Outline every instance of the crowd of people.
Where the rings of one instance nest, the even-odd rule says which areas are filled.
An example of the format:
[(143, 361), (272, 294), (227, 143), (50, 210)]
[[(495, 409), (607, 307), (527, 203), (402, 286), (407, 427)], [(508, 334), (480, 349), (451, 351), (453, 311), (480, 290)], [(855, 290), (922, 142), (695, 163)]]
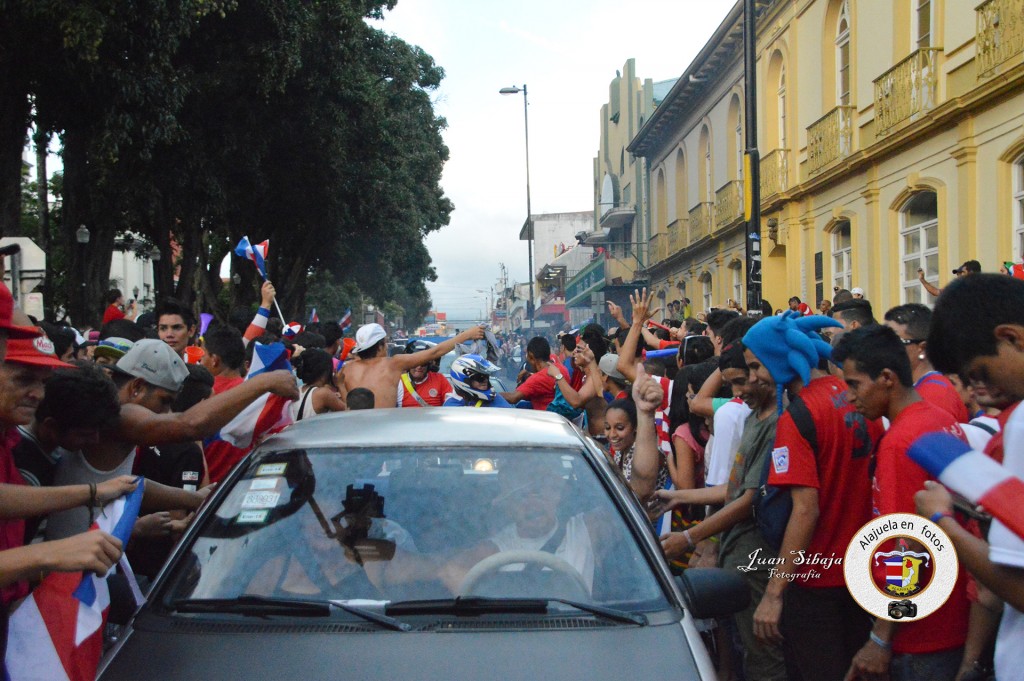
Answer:
[[(275, 287), (266, 281), (255, 317), (200, 321), (189, 307), (168, 299), (149, 314), (135, 315), (118, 291), (109, 292), (104, 322), (94, 338), (27, 318), (0, 286), (0, 622), (45, 574), (55, 571), (106, 571), (126, 552), (143, 584), (157, 572), (206, 496), (269, 431), (243, 443), (218, 434), (249, 405), (269, 393), (287, 405), (275, 427), (333, 412), (358, 409), (458, 407), (531, 409), (561, 414), (598, 442), (644, 504), (674, 570), (714, 566), (736, 570), (751, 588), (751, 605), (730, 620), (701, 623), (722, 679), (978, 679), (1013, 679), (1024, 663), (1024, 539), (1015, 531), (1020, 505), (979, 509), (969, 486), (922, 468), (920, 450), (980, 451), (1011, 478), (1024, 477), (1023, 415), (1014, 410), (1024, 393), (1024, 282), (1006, 274), (983, 274), (967, 262), (932, 307), (904, 304), (884, 312), (880, 323), (862, 290), (840, 291), (815, 314), (797, 297), (775, 315), (767, 305), (747, 315), (736, 304), (692, 317), (682, 304), (673, 304), (657, 322), (653, 296), (637, 290), (628, 312), (608, 302), (615, 329), (592, 324), (547, 338), (492, 340), (484, 327), (473, 327), (435, 345), (414, 339), (396, 354), (384, 327), (366, 323), (349, 339), (336, 323), (286, 324), (272, 315)], [(847, 589), (841, 559), (857, 530), (876, 516), (900, 512), (922, 514), (944, 529), (957, 547), (962, 568), (949, 600), (927, 619), (903, 624), (867, 615)], [(97, 509), (134, 489), (145, 478), (142, 512), (127, 546), (103, 531), (89, 531)], [(292, 364), (290, 369), (257, 371), (258, 349), (281, 343)], [(493, 380), (519, 349), (514, 385), (496, 386)], [(445, 375), (438, 368), (442, 356), (461, 351)], [(806, 570), (806, 556), (827, 557)], [(750, 569), (756, 559), (774, 569)]]

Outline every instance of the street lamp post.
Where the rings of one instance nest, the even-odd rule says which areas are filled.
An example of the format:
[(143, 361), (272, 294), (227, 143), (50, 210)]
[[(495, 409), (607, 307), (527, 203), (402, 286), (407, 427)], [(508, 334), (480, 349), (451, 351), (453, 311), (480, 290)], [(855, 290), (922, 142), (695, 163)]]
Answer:
[(83, 316), (81, 320), (74, 320), (79, 327), (84, 329), (86, 325), (87, 308), (86, 259), (86, 249), (91, 237), (90, 230), (82, 223), (75, 232), (76, 242), (78, 243), (79, 253), (80, 290), (80, 311)]
[(150, 251), (149, 256), (153, 266), (153, 297), (155, 301), (159, 301), (159, 291), (160, 275), (158, 263), (161, 259), (162, 255), (159, 248), (155, 247)]
[(529, 293), (530, 297), (527, 306), (530, 334), (534, 336), (534, 319), (535, 315), (534, 304), (534, 279), (532, 251), (533, 247), (534, 231), (530, 194), (529, 159), (528, 114), (527, 84), (523, 84), (522, 88), (515, 86), (501, 88), (499, 92), (504, 95), (523, 93), (524, 99), (524, 123), (526, 154), (526, 184), (527, 218), (528, 261), (529, 273)]

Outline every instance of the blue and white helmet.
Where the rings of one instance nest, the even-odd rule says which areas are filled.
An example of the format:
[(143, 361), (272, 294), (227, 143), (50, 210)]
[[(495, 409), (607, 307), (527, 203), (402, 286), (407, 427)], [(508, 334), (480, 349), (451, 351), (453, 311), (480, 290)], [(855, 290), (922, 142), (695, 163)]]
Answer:
[[(500, 371), (499, 367), (481, 356), (476, 354), (468, 354), (459, 357), (453, 361), (450, 371), (450, 379), (458, 392), (468, 394), (489, 402), (494, 399), (495, 392), (489, 382), (489, 378)], [(482, 391), (469, 386), (469, 380), (474, 377), (482, 377), (488, 379), (488, 390)]]

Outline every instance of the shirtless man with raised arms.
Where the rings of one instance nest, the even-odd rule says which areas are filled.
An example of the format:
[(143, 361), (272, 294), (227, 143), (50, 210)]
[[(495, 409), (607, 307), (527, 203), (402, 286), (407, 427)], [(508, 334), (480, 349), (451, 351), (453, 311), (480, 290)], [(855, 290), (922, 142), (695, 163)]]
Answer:
[(397, 406), (397, 388), (402, 374), (412, 368), (438, 359), (455, 348), (457, 344), (484, 338), (484, 327), (475, 326), (426, 350), (409, 354), (401, 354), (389, 357), (387, 351), (387, 334), (379, 324), (372, 323), (360, 327), (356, 335), (357, 346), (352, 350), (359, 357), (358, 361), (345, 363), (343, 373), (346, 392), (360, 387), (370, 389), (375, 395), (375, 408), (393, 408)]

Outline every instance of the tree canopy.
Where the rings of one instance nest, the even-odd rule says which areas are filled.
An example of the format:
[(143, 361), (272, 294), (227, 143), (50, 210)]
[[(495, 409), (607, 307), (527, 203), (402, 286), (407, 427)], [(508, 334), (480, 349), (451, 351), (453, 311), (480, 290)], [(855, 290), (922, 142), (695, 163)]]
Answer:
[[(251, 303), (259, 281), (254, 267), (234, 258), (231, 266), (240, 284), (220, 280), (221, 263), (243, 234), (255, 241), (270, 240), (269, 272), (286, 315), (302, 318), (308, 294), (323, 318), (342, 314), (334, 305), (351, 302), (355, 292), (381, 305), (390, 302), (413, 318), (430, 308), (425, 281), (435, 278), (423, 237), (447, 224), (452, 206), (439, 187), (447, 151), (441, 136), (446, 122), (434, 114), (432, 96), (445, 74), (427, 53), (367, 23), (395, 4), (373, 0), (248, 0), (244, 2), (142, 0), (0, 0), (0, 40), (12, 38), (11, 49), (0, 48), (0, 99), (15, 106), (0, 116), (0, 174), (16, 159), (14, 180), (0, 175), (0, 229), (13, 233), (20, 209), (23, 149), (28, 125), (59, 135), (64, 166), (62, 211), (52, 221), (51, 257), (67, 263), (71, 280), (87, 283), (81, 296), (51, 287), (47, 294), (79, 323), (92, 321), (107, 281), (114, 238), (130, 230), (163, 253), (157, 272), (159, 292), (225, 315), (229, 307)], [(79, 247), (73, 236), (80, 223), (90, 228), (90, 243)]]

